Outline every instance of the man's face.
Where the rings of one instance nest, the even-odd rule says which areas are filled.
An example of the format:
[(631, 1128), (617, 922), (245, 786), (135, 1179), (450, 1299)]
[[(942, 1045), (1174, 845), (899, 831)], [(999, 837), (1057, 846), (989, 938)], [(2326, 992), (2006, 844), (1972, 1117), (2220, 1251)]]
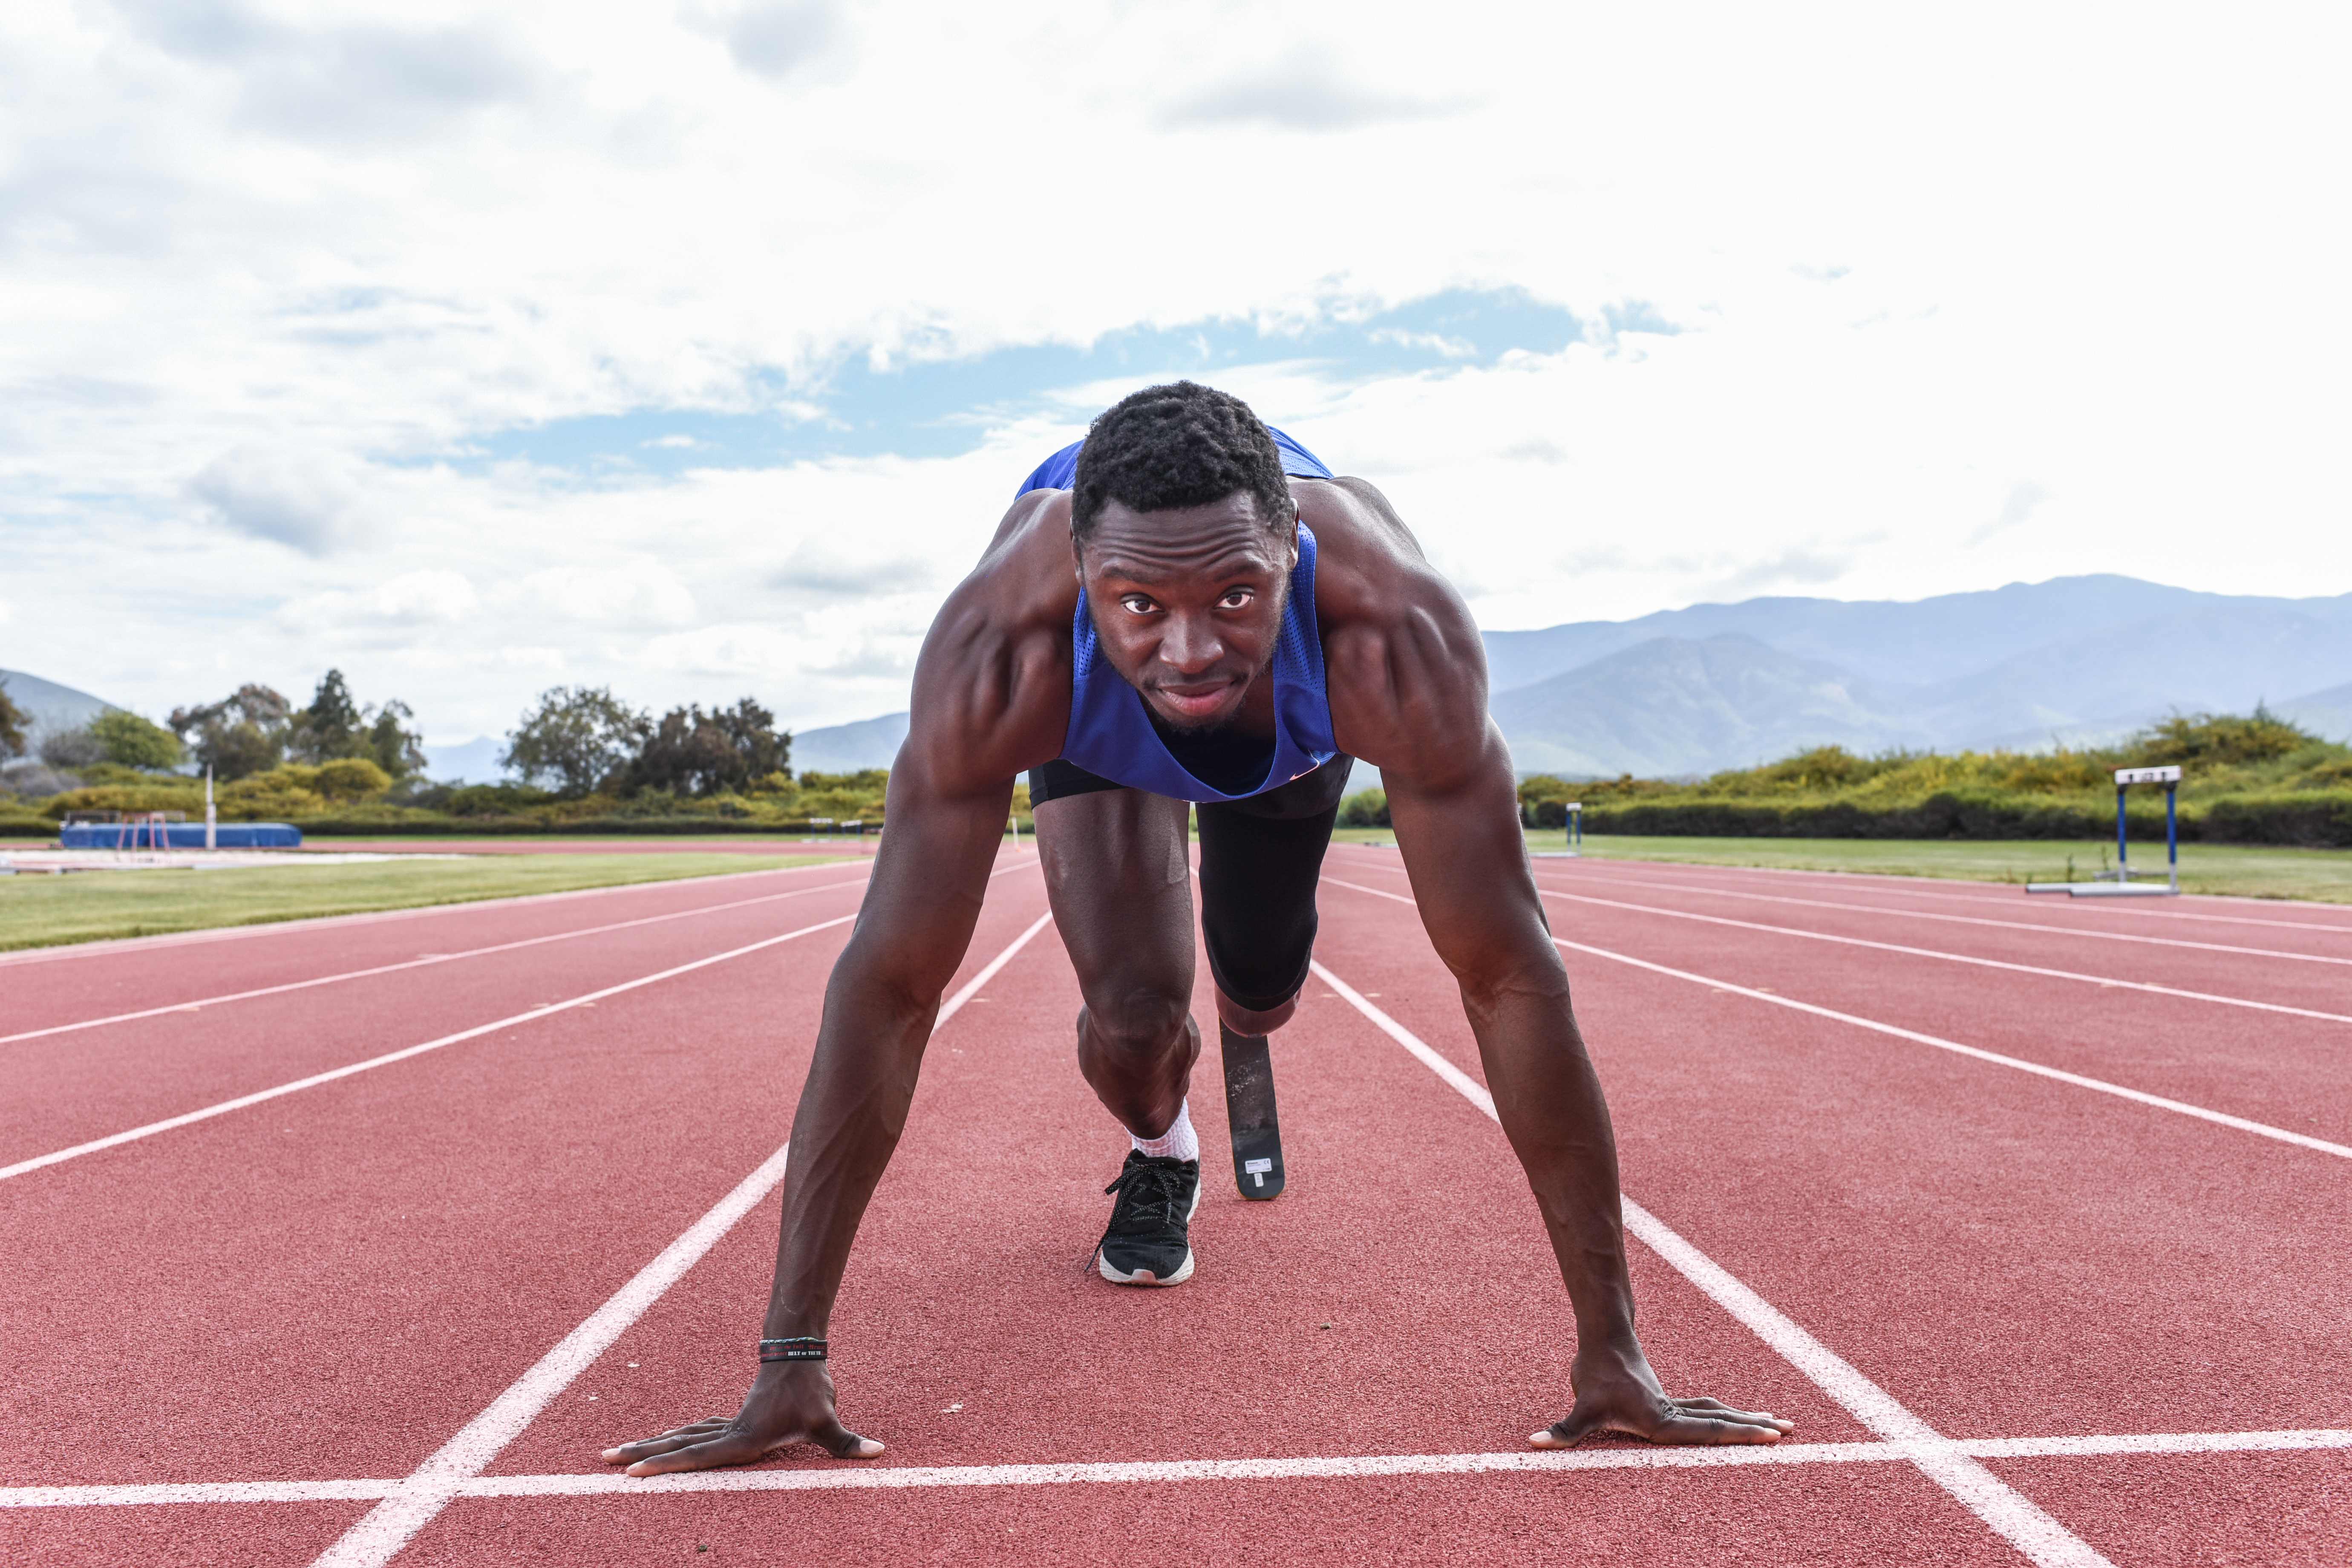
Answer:
[(1253, 683), (1273, 662), (1296, 546), (1296, 514), (1271, 531), (1251, 495), (1239, 492), (1207, 505), (1139, 513), (1113, 500), (1097, 518), (1093, 534), (1075, 553), (1103, 653), (1165, 724), (1176, 730), (1204, 731), (1235, 718)]

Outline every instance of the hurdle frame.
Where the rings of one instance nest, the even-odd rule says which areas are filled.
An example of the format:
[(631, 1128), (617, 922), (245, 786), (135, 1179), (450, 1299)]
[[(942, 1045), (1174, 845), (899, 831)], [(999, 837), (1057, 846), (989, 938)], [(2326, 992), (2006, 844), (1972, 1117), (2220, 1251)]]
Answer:
[[(2183, 773), (2179, 765), (2114, 769), (2116, 805), (2116, 867), (2112, 873), (2101, 872), (2090, 882), (2027, 883), (2028, 893), (2064, 892), (2071, 896), (2179, 896), (2179, 872), (2177, 793)], [(2164, 787), (2166, 803), (2167, 883), (2163, 886), (2132, 883), (2128, 855), (2127, 795), (2132, 784), (2159, 784)]]

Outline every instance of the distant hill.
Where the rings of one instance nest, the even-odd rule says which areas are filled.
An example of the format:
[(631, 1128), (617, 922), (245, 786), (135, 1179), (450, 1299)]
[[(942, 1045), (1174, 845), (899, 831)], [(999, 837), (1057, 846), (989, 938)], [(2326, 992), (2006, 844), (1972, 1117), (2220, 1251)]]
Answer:
[(2067, 637), (2097, 637), (2202, 607), (2233, 606), (2352, 621), (2352, 597), (2297, 600), (2213, 595), (2113, 575), (2089, 575), (1907, 601), (1845, 601), (1816, 598), (1761, 597), (1731, 604), (1704, 604), (1620, 622), (1581, 622), (1536, 630), (1486, 633), (1491, 684), (1498, 691), (1527, 685), (1656, 637), (1750, 636), (1783, 652), (1846, 666), (1884, 683), (1925, 685), (1956, 679)]
[(1654, 637), (1548, 679), (1493, 696), (1490, 706), (1520, 770), (1586, 774), (1674, 775), (1706, 767), (1754, 764), (1809, 745), (1832, 742), (1871, 752), (1893, 744), (1925, 745), (1929, 731), (1903, 723), (1899, 700), (1868, 686), (1837, 665), (1781, 652), (1748, 635), (1726, 635), (1704, 638)]
[(2175, 710), (2243, 711), (2266, 700), (2284, 714), (2299, 701), (2320, 730), (2341, 724), (2347, 703), (2339, 684), (2352, 678), (2352, 595), (2299, 600), (2206, 594), (2114, 576), (2085, 576), (1908, 602), (1768, 598), (1662, 613), (1626, 622), (1578, 623), (1535, 631), (1488, 633), (1493, 709), (1521, 771), (1674, 775), (1711, 773), (1822, 742), (1869, 752), (1895, 747), (2033, 747), (2111, 740)]
[(36, 748), (41, 736), (58, 730), (77, 728), (115, 705), (83, 691), (19, 671), (0, 669), (0, 680), (11, 700), (33, 719), (27, 740)]
[(903, 711), (850, 723), (796, 731), (791, 746), (791, 764), (796, 775), (806, 772), (844, 773), (890, 766), (908, 731), (909, 715)]
[(2279, 715), (2326, 738), (2352, 744), (2352, 682), (2271, 705)]
[(425, 776), (434, 781), (450, 784), (486, 784), (497, 782), (505, 775), (498, 759), (506, 743), (501, 737), (478, 737), (461, 742), (438, 744), (428, 742), (423, 747), (426, 759)]

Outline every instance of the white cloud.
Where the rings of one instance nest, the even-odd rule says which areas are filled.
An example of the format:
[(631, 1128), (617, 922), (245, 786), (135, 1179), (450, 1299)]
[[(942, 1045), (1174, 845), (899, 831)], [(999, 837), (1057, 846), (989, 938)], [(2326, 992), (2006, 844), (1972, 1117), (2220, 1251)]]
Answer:
[(422, 569), (404, 573), (358, 591), (327, 590), (292, 598), (282, 607), (281, 617), (289, 626), (307, 632), (337, 632), (352, 636), (373, 637), (462, 622), (472, 616), (480, 600), (470, 580), (462, 573), (446, 569)]
[(670, 567), (650, 557), (639, 556), (594, 566), (565, 564), (535, 572), (523, 580), (522, 590), (541, 607), (565, 617), (616, 627), (683, 625), (695, 619), (696, 606), (692, 594)]
[(361, 494), (347, 468), (320, 455), (295, 450), (237, 447), (218, 457), (191, 479), (188, 491), (230, 528), (251, 536), (285, 544), (310, 555), (322, 555), (353, 542), (361, 524)]
[[(404, 695), (437, 732), (499, 732), (541, 684), (612, 681), (644, 704), (730, 700), (751, 679), (798, 725), (895, 708), (927, 608), (977, 554), (1017, 477), (1133, 381), (1107, 374), (1040, 405), (966, 408), (978, 451), (656, 475), (449, 459), (513, 426), (631, 410), (823, 408), (803, 371), (866, 351), (889, 363), (1223, 318), (1297, 325), (1454, 287), (1515, 288), (1595, 323), (1595, 342), (1363, 383), (1300, 349), (1217, 374), (1337, 462), (1377, 479), (1492, 626), (1637, 614), (1749, 581), (1774, 591), (1914, 595), (2091, 569), (2287, 595), (2352, 590), (2352, 478), (2337, 458), (2352, 348), (2352, 237), (2329, 201), (2352, 131), (2342, 17), (2245, 12), (2223, 27), (1990, 5), (1957, 28), (1924, 11), (1467, 6), (1433, 27), (1424, 7), (905, 5), (882, 28), (846, 8), (694, 0), (683, 9), (418, 1), (110, 8), (33, 0), (0, 9), (11, 154), (0, 189), (0, 308), (11, 363), (0, 406), (0, 542), (18, 630), (90, 689), (152, 710), (187, 700), (172, 649), (204, 645), (207, 684), (250, 676), (298, 690), (339, 658), (366, 696)], [(90, 550), (135, 553), (158, 570), (92, 581)]]
[(387, 618), (420, 622), (459, 621), (471, 614), (479, 602), (472, 584), (463, 574), (449, 570), (419, 570), (391, 578), (373, 593), (373, 601), (378, 612)]
[(768, 586), (788, 595), (873, 597), (943, 586), (941, 563), (878, 550), (869, 554), (856, 554), (824, 542), (805, 542), (768, 576)]

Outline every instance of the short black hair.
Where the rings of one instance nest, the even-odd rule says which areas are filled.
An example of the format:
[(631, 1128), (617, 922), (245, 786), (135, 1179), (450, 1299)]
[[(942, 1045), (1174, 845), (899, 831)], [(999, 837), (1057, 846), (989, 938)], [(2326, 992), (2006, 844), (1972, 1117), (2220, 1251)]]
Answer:
[(1286, 531), (1296, 511), (1278, 448), (1266, 426), (1240, 398), (1187, 380), (1144, 388), (1118, 402), (1092, 423), (1076, 461), (1071, 518), (1072, 536), (1083, 543), (1104, 509), (1113, 500), (1139, 512), (1204, 505), (1243, 491), (1252, 496), (1269, 529)]

